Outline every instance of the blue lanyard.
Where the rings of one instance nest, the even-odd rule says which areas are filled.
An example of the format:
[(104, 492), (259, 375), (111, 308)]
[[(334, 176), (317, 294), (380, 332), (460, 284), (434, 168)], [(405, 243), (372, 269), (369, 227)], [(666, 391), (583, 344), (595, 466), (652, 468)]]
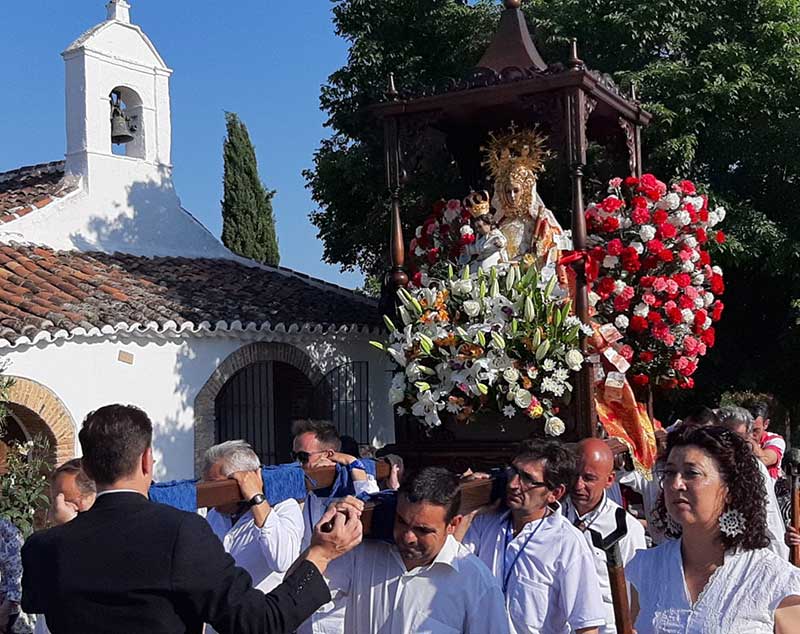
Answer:
[(505, 539), (503, 555), (503, 577), (502, 590), (504, 595), (506, 594), (511, 575), (518, 560), (525, 550), (531, 540), (542, 525), (544, 521), (548, 516), (547, 510), (546, 513), (539, 521), (535, 527), (528, 536), (520, 549), (515, 556), (507, 573), (506, 570), (507, 551), (509, 545), (513, 538), (513, 532), (512, 517), (510, 514), (508, 520), (505, 532)]

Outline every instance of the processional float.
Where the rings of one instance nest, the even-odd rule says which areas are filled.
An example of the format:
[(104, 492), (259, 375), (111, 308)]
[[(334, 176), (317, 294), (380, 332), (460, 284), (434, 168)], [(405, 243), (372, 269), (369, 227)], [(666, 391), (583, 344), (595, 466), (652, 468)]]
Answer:
[[(517, 442), (531, 433), (530, 419), (517, 425), (518, 408), (532, 419), (550, 417), (542, 435), (556, 435), (566, 443), (594, 437), (604, 437), (618, 458), (646, 468), (652, 466), (663, 433), (653, 429), (651, 389), (638, 390), (633, 421), (627, 428), (595, 409), (604, 400), (597, 393), (603, 357), (621, 370), (605, 377), (606, 389), (631, 390), (622, 377), (625, 371), (611, 344), (616, 340), (591, 325), (587, 270), (591, 265), (584, 194), (589, 143), (602, 145), (625, 166), (619, 169), (637, 179), (642, 179), (641, 131), (652, 119), (637, 100), (633, 89), (624, 95), (609, 75), (590, 70), (580, 58), (573, 39), (567, 63), (546, 64), (533, 42), (518, 0), (505, 0), (499, 26), (481, 60), (463, 79), (448, 79), (431, 88), (409, 89), (390, 75), (383, 101), (368, 109), (384, 130), (384, 152), (390, 214), (389, 263), (381, 305), (390, 330), (390, 341), (382, 345), (405, 370), (399, 385), (392, 385), (399, 404), (408, 385), (416, 386), (428, 401), (415, 403), (416, 411), (395, 415), (395, 443), (389, 448), (411, 467), (442, 465), (459, 472), (469, 469), (491, 470), (505, 463)], [(446, 294), (425, 288), (426, 278), (415, 279), (412, 259), (432, 228), (439, 232), (444, 224), (461, 225), (466, 237), (492, 207), (497, 225), (476, 240), (472, 253), (486, 251), (459, 270), (436, 271), (449, 293), (476, 285), (483, 296), (498, 300), (496, 308), (502, 312), (501, 296), (514, 300), (517, 313), (524, 307), (525, 317), (545, 313), (542, 324), (521, 339), (535, 359), (545, 359), (551, 339), (560, 347), (560, 360), (570, 366), (566, 353), (572, 346), (582, 359), (600, 355), (600, 362), (576, 364), (569, 378), (569, 397), (562, 406), (538, 401), (525, 386), (543, 380), (524, 368), (509, 368), (508, 382), (520, 381), (507, 407), (497, 406), (488, 418), (480, 411), (488, 390), (479, 373), (467, 376), (463, 364), (415, 365), (405, 353), (421, 347), (426, 354), (441, 344), (428, 335), (407, 337), (407, 324), (433, 308), (447, 315)], [(403, 209), (403, 188), (431, 164), (424, 157), (433, 148), (447, 155), (457, 167), (464, 186), (464, 206), (437, 210), (443, 220), (427, 225), (407, 243), (403, 234), (412, 231)], [(569, 191), (569, 197), (553, 207), (569, 214), (570, 241), (536, 192), (536, 172), (546, 158), (545, 146), (568, 185), (546, 195)], [(624, 575), (616, 544), (622, 535), (596, 536), (596, 545), (607, 552), (618, 631), (631, 632)], [(501, 477), (463, 483), (462, 512), (469, 512), (497, 498), (503, 491)], [(234, 482), (198, 486), (198, 506), (210, 506), (238, 499), (238, 488)], [(462, 381), (465, 398), (435, 402), (428, 376), (443, 380), (443, 372), (449, 381)], [(495, 330), (457, 334), (474, 337), (473, 349), (495, 348), (500, 357), (507, 340)], [(530, 233), (556, 244), (559, 256), (554, 263), (543, 250), (519, 251)], [(557, 283), (572, 300), (555, 306), (546, 300)], [(369, 531), (379, 503), (368, 504), (363, 520)], [(318, 487), (331, 483), (334, 472), (311, 474)], [(505, 329), (516, 333), (517, 320), (497, 314)], [(532, 223), (518, 222), (520, 208), (527, 212), (530, 205)], [(549, 281), (542, 274), (544, 260), (551, 268)], [(474, 307), (465, 301), (458, 308), (468, 313)], [(458, 352), (469, 357), (470, 345)], [(442, 338), (452, 337), (453, 331), (442, 331)], [(405, 289), (415, 288), (420, 291), (415, 297)], [(497, 248), (485, 249), (496, 238)], [(488, 366), (486, 372), (505, 370)]]
[[(399, 331), (410, 321), (402, 311), (414, 311), (413, 298), (402, 291), (410, 284), (402, 210), (403, 187), (414, 175), (421, 146), (437, 143), (445, 147), (457, 165), (467, 191), (479, 192), (468, 196), (463, 205), (474, 216), (488, 212), (487, 176), (494, 180), (494, 219), (502, 215), (504, 187), (517, 188), (507, 173), (518, 169), (518, 184), (525, 190), (540, 158), (540, 141), (560, 157), (569, 176), (572, 245), (561, 245), (567, 256), (554, 265), (571, 267), (571, 293), (575, 304), (570, 309), (583, 325), (591, 323), (586, 270), (587, 234), (584, 197), (584, 178), (589, 140), (624, 148), (629, 175), (642, 176), (641, 130), (651, 119), (632, 95), (623, 95), (609, 76), (589, 70), (579, 57), (577, 43), (573, 40), (567, 64), (547, 64), (534, 45), (518, 0), (505, 0), (499, 27), (482, 59), (466, 77), (420, 91), (406, 93), (390, 75), (385, 102), (372, 108), (384, 126), (386, 175), (391, 209), (390, 263), (383, 305), (392, 315)], [(490, 468), (506, 462), (514, 443), (530, 432), (525, 425), (515, 434), (502, 418), (482, 436), (456, 416), (432, 430), (419, 422), (420, 407), (415, 416), (396, 417), (396, 444), (391, 448), (413, 466), (439, 464), (458, 469)], [(596, 376), (594, 369), (584, 362), (574, 378), (570, 410), (561, 439), (570, 441), (606, 435), (595, 411)], [(620, 535), (596, 536), (596, 545), (607, 552), (618, 630), (631, 632), (627, 592), (617, 543), (626, 530), (623, 520)], [(497, 245), (509, 246), (505, 261), (522, 260), (511, 226)], [(492, 482), (485, 482), (471, 501), (490, 501)], [(578, 348), (584, 357), (589, 357), (588, 333), (578, 329)], [(610, 437), (608, 441), (616, 454), (626, 454), (632, 446)], [(447, 399), (454, 413), (464, 406), (464, 399)], [(486, 285), (497, 284), (497, 273), (487, 272)], [(508, 289), (518, 284), (516, 277), (505, 274)], [(412, 247), (426, 235), (425, 228), (413, 236)], [(402, 304), (395, 311), (391, 303), (399, 291)], [(541, 351), (541, 341), (536, 339), (530, 352)], [(542, 265), (542, 250), (530, 254)], [(545, 223), (543, 203), (536, 219)], [(478, 399), (486, 388), (476, 381)], [(652, 416), (652, 398), (647, 398), (648, 412)], [(408, 358), (394, 358), (408, 368)], [(476, 214), (473, 209), (481, 204), (487, 208)], [(565, 320), (565, 314), (555, 314), (555, 321)], [(537, 193), (529, 203), (542, 202)], [(541, 239), (539, 224), (532, 230)], [(526, 389), (522, 404), (530, 403)], [(452, 283), (445, 292), (457, 292)], [(458, 222), (452, 215), (446, 222)]]
[[(391, 212), (390, 263), (386, 290), (390, 298), (409, 284), (402, 204), (403, 186), (411, 179), (420, 160), (420, 145), (442, 144), (456, 163), (467, 192), (485, 190), (487, 179), (486, 147), (508, 128), (535, 130), (565, 167), (569, 176), (572, 247), (573, 260), (567, 265), (574, 273), (574, 314), (586, 325), (590, 320), (585, 260), (579, 256), (588, 249), (584, 197), (584, 175), (587, 164), (587, 150), (590, 140), (614, 146), (626, 155), (629, 174), (641, 176), (641, 130), (652, 118), (632, 96), (624, 96), (609, 76), (588, 69), (578, 56), (577, 42), (573, 41), (567, 64), (547, 64), (534, 45), (518, 0), (505, 0), (499, 27), (482, 59), (466, 77), (406, 94), (391, 76), (385, 102), (371, 108), (384, 126), (386, 173)], [(444, 464), (461, 468), (501, 465), (519, 436), (496, 434), (494, 438), (459, 437), (457, 426), (445, 424), (430, 438), (411, 417), (397, 417), (395, 451), (411, 464)], [(571, 441), (604, 435), (595, 410), (594, 379), (590, 365), (584, 363), (575, 380), (571, 414), (563, 440)], [(624, 453), (629, 448), (621, 442), (609, 441), (616, 454)], [(581, 331), (579, 347), (588, 356), (587, 335)]]

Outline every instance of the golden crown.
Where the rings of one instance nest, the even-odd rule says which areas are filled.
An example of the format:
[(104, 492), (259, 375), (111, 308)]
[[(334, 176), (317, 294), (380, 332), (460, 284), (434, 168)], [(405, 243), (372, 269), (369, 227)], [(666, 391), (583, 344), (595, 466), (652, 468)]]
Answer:
[(500, 135), (490, 132), (488, 145), (481, 148), (485, 155), (482, 165), (486, 167), (494, 181), (508, 176), (513, 169), (520, 167), (526, 168), (535, 174), (544, 170), (544, 162), (550, 154), (545, 148), (545, 137), (539, 133), (536, 128), (528, 129), (516, 129), (513, 123), (508, 131)]
[(479, 192), (471, 192), (463, 201), (463, 205), (473, 218), (477, 218), (490, 212), (490, 199), (488, 191), (481, 191)]

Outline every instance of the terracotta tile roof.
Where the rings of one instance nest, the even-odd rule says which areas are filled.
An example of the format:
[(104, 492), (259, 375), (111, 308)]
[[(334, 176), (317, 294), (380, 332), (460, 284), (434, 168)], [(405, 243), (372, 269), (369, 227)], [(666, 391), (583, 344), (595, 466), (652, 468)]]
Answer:
[(380, 327), (382, 322), (375, 302), (354, 292), (287, 270), (253, 266), (234, 260), (166, 257), (150, 258), (125, 254), (85, 253), (74, 251), (59, 251), (28, 245), (0, 244), (0, 347), (81, 335), (98, 335), (116, 332), (194, 333), (222, 331), (287, 330), (291, 327), (318, 329), (359, 329)]
[(77, 183), (71, 179), (65, 177), (65, 161), (58, 161), (19, 168), (8, 172), (0, 173), (0, 223), (10, 222), (50, 203), (56, 198), (61, 197), (77, 189)]

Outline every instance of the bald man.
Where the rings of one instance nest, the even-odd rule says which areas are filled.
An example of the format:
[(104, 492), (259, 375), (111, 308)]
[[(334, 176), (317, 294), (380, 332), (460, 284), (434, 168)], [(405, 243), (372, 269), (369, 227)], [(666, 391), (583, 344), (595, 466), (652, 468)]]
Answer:
[(585, 439), (577, 445), (578, 479), (562, 509), (565, 515), (583, 534), (592, 551), (606, 613), (606, 626), (600, 628), (600, 634), (617, 634), (605, 551), (594, 546), (590, 530), (597, 532), (604, 538), (615, 531), (619, 519), (625, 523), (627, 532), (619, 543), (624, 565), (628, 564), (637, 550), (646, 548), (645, 531), (638, 521), (607, 496), (607, 490), (615, 483), (614, 456), (605, 441), (598, 439)]

